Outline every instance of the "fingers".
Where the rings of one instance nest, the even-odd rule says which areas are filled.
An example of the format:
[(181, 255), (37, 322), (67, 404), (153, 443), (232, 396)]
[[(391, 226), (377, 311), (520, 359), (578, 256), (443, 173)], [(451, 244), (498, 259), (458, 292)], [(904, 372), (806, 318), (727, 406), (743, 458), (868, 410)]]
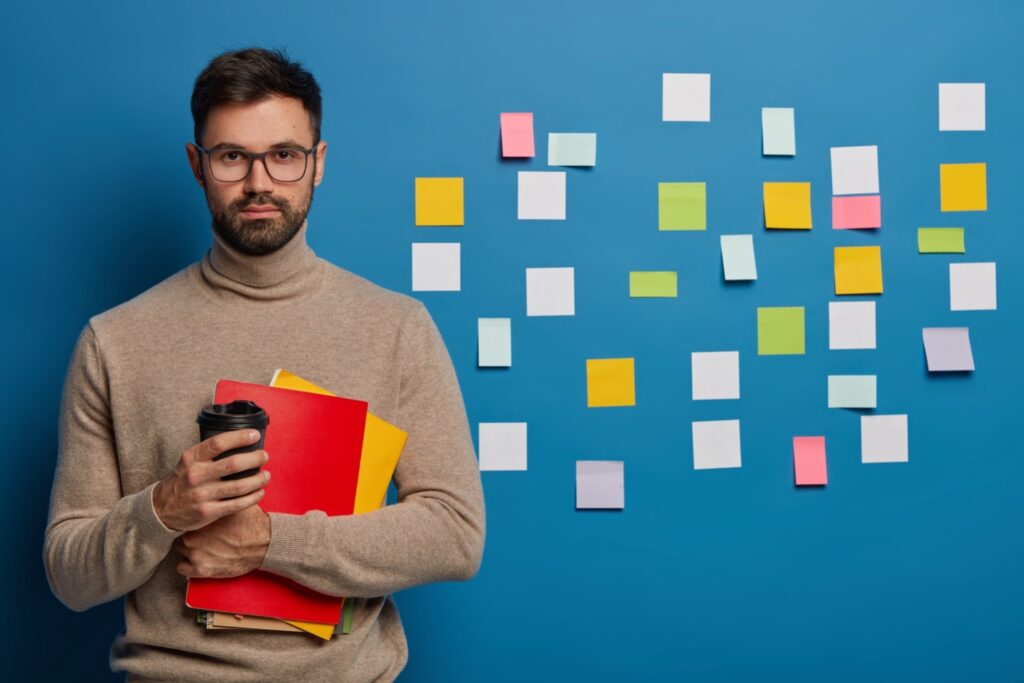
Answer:
[(222, 500), (210, 504), (217, 518), (223, 517), (240, 511), (248, 508), (258, 503), (264, 495), (264, 489), (261, 487), (256, 490), (248, 494), (239, 497)]
[(243, 496), (261, 489), (270, 479), (270, 473), (262, 471), (244, 478), (222, 482), (218, 481), (211, 483), (204, 487), (202, 500), (209, 501), (216, 501)]
[(210, 461), (216, 456), (230, 450), (247, 446), (259, 440), (259, 430), (240, 429), (222, 433), (200, 442), (195, 451), (196, 461)]
[(269, 456), (263, 449), (231, 455), (215, 462), (208, 463), (208, 472), (204, 479), (209, 480), (219, 479), (224, 476), (259, 467), (269, 461)]

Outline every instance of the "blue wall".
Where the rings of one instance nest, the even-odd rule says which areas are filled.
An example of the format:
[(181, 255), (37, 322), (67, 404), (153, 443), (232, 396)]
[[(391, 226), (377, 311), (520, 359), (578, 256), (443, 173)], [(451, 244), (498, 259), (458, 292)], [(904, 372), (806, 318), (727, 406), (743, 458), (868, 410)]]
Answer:
[[(4, 75), (3, 357), (10, 389), (3, 397), (4, 480), (5, 677), (107, 680), (107, 646), (121, 623), (120, 603), (74, 615), (49, 594), (39, 558), (55, 455), (59, 390), (75, 337), (88, 317), (125, 300), (200, 257), (210, 240), (206, 206), (187, 169), (183, 147), (192, 131), (188, 100), (194, 75), (220, 50), (252, 44), (286, 47), (313, 70), (324, 89), (328, 166), (310, 218), (310, 244), (323, 257), (392, 289), (409, 292), (411, 241), (461, 241), (463, 292), (422, 294), (448, 342), (465, 393), (470, 421), (528, 421), (529, 471), (483, 473), (490, 527), (483, 569), (473, 582), (422, 587), (397, 596), (412, 648), (408, 681), (619, 680), (942, 681), (1022, 679), (1024, 620), (1021, 483), (1024, 476), (1013, 398), (1022, 383), (1020, 166), (1024, 109), (1020, 75), (1023, 4), (1008, 2), (524, 2), (226, 3), (18, 3), (5, 11), (0, 46)], [(827, 338), (833, 245), (881, 244), (886, 291), (878, 300), (878, 351), (829, 352)], [(569, 171), (567, 222), (516, 221), (516, 171), (545, 168), (547, 131), (597, 131), (598, 167)], [(829, 374), (878, 374), (880, 412), (909, 414), (910, 463), (862, 466), (857, 412), (826, 409), (825, 378)], [(830, 230), (829, 146), (878, 144), (884, 228), (866, 233)], [(413, 227), (414, 176), (465, 176), (467, 224), (462, 229)], [(622, 512), (574, 511), (574, 461), (589, 458), (625, 460), (627, 508)], [(767, 233), (761, 226), (761, 182), (768, 180), (812, 181), (814, 231)], [(578, 312), (573, 318), (525, 318), (525, 267), (574, 265)], [(743, 399), (694, 403), (689, 396), (690, 351), (739, 349)], [(708, 232), (658, 233), (656, 184), (675, 180), (708, 182)], [(741, 418), (744, 466), (740, 470), (693, 471), (690, 421)], [(949, 261), (998, 261), (999, 311), (951, 313), (947, 302)], [(587, 409), (584, 359), (636, 357), (636, 408)], [(988, 84), (988, 132), (943, 134), (937, 131), (937, 82)], [(939, 213), (938, 163), (988, 162), (990, 209), (985, 213)], [(712, 123), (662, 123), (661, 73), (711, 72)], [(920, 328), (969, 324), (978, 370), (968, 375), (930, 376), (925, 371)], [(756, 356), (756, 306), (806, 306), (807, 355)], [(831, 482), (825, 489), (794, 489), (790, 438), (796, 434), (826, 434)], [(477, 316), (512, 317), (514, 364), (508, 372), (475, 368)], [(718, 248), (720, 233), (754, 232), (760, 278), (751, 286), (723, 286)], [(498, 153), (498, 114), (503, 111), (535, 111), (538, 158), (504, 163)], [(760, 107), (796, 107), (798, 156), (761, 158)], [(917, 226), (966, 225), (968, 254), (959, 257), (917, 255)], [(678, 300), (629, 300), (628, 270), (679, 270)]]

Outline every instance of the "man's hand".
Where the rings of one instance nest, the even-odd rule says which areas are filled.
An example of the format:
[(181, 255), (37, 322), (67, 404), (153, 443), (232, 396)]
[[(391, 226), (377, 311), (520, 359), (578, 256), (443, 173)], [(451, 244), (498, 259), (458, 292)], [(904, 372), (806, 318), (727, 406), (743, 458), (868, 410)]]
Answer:
[(175, 549), (185, 557), (177, 566), (177, 571), (184, 576), (193, 577), (226, 578), (245, 574), (259, 567), (263, 560), (269, 544), (271, 527), (269, 516), (258, 506), (254, 505), (239, 512), (225, 516), (198, 530), (185, 533), (175, 541)]
[(244, 429), (222, 433), (203, 441), (184, 452), (174, 470), (153, 489), (153, 506), (159, 519), (166, 527), (178, 531), (188, 531), (202, 528), (219, 519), (254, 506), (263, 496), (263, 487), (270, 478), (269, 472), (260, 472), (242, 479), (223, 481), (219, 479), (225, 475), (261, 466), (270, 458), (264, 450), (238, 453), (214, 462), (213, 458), (223, 452), (250, 445), (260, 437), (257, 431)]

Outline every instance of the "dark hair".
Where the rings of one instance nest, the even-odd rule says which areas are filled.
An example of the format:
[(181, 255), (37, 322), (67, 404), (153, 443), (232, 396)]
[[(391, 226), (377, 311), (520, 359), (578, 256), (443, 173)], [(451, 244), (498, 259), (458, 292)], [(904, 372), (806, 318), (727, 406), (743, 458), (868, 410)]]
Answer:
[(191, 101), (195, 140), (197, 144), (201, 144), (209, 112), (217, 106), (230, 103), (249, 103), (261, 101), (274, 95), (298, 98), (309, 115), (315, 143), (319, 142), (322, 107), (320, 88), (313, 75), (299, 63), (291, 60), (281, 51), (258, 48), (247, 48), (223, 53), (213, 59), (195, 80)]

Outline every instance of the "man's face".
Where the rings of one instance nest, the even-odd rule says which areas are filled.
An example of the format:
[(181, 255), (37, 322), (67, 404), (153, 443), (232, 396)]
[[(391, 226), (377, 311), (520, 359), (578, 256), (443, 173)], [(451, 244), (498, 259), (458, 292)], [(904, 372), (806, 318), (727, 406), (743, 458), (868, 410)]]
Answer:
[[(255, 160), (246, 179), (230, 182), (219, 181), (211, 172), (209, 155), (203, 154), (192, 144), (185, 145), (193, 173), (204, 190), (216, 233), (230, 245), (248, 255), (262, 255), (275, 251), (288, 242), (302, 226), (311, 205), (314, 187), (321, 182), (327, 143), (321, 141), (309, 159), (304, 177), (294, 182), (280, 182), (273, 179), (262, 162)], [(298, 99), (278, 96), (253, 103), (221, 105), (210, 111), (202, 144), (208, 150), (232, 149), (247, 152), (263, 152), (280, 145), (308, 149), (313, 146), (314, 135), (308, 114)]]

